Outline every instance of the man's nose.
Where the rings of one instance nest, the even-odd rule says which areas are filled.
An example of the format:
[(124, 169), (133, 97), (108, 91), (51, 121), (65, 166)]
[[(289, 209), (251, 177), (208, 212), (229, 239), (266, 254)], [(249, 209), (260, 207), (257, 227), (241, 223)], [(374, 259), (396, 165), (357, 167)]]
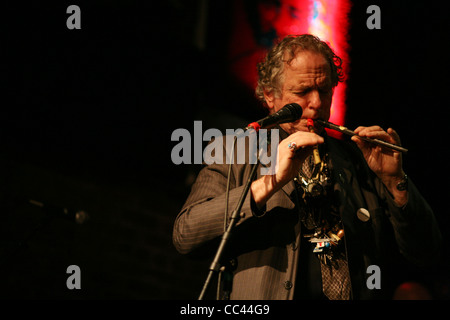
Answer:
[(322, 102), (319, 91), (317, 90), (312, 90), (310, 93), (308, 107), (309, 108), (316, 110), (317, 110), (321, 107), (322, 103)]

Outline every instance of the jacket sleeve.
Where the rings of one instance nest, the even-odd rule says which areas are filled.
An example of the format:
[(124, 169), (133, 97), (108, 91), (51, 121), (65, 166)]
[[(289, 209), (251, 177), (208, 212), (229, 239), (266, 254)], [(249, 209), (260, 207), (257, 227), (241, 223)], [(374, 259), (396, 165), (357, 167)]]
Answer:
[[(173, 244), (179, 252), (184, 254), (191, 253), (205, 255), (204, 249), (217, 248), (218, 242), (221, 238), (228, 223), (242, 196), (245, 185), (249, 178), (256, 159), (256, 148), (252, 148), (251, 142), (256, 142), (245, 135), (235, 141), (236, 151), (229, 140), (224, 136), (217, 144), (223, 148), (223, 164), (212, 163), (201, 170), (181, 211), (176, 218), (173, 230)], [(261, 210), (257, 209), (252, 198), (250, 189), (244, 199), (233, 233), (238, 233), (243, 229), (243, 225), (248, 225), (251, 221), (255, 222), (265, 220), (261, 217), (275, 205), (279, 205), (280, 199), (284, 200), (283, 204), (289, 208), (293, 207), (293, 203), (286, 199), (282, 193), (269, 199), (265, 208)], [(230, 185), (227, 214), (225, 213), (227, 205), (226, 196), (229, 165), (227, 160), (232, 153), (235, 162), (231, 165)], [(255, 180), (259, 178), (265, 172), (262, 168), (268, 168), (262, 163), (258, 163)], [(272, 144), (267, 156), (273, 153), (272, 147), (279, 144)]]
[(387, 206), (387, 215), (393, 227), (397, 244), (401, 254), (408, 260), (417, 266), (422, 268), (434, 265), (439, 261), (442, 250), (442, 236), (437, 222), (434, 215), (433, 211), (427, 202), (422, 196), (410, 178), (408, 184), (408, 200), (407, 204), (401, 207), (397, 206), (391, 195), (385, 188), (379, 180), (377, 187), (380, 194)]
[[(173, 242), (177, 250), (181, 253), (189, 253), (210, 241), (219, 237), (224, 233), (224, 226), (226, 203), (226, 190), (228, 165), (217, 165), (213, 164), (205, 167), (201, 170), (195, 182), (192, 187), (191, 192), (182, 209), (175, 220), (173, 232)], [(228, 221), (241, 196), (244, 186), (240, 185), (236, 186), (236, 181), (232, 181), (229, 196), (227, 221)], [(241, 212), (241, 216), (251, 215), (251, 196), (249, 191), (244, 201)], [(238, 222), (241, 223), (242, 219)]]

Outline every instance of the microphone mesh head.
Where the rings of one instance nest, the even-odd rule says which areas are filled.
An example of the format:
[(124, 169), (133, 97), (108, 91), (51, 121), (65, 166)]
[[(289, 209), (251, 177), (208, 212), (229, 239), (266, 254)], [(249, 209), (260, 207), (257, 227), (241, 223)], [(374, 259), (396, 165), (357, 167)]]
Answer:
[(301, 118), (303, 110), (302, 109), (300, 105), (296, 103), (291, 103), (285, 106), (289, 109), (289, 110), (292, 116), (292, 120), (296, 120)]

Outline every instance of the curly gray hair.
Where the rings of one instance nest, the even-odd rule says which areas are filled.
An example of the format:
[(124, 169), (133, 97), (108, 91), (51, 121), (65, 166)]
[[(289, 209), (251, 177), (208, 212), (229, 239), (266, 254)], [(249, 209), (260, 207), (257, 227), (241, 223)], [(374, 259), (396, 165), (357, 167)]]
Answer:
[(289, 64), (294, 58), (298, 50), (312, 51), (322, 54), (329, 63), (331, 68), (332, 86), (335, 87), (338, 83), (344, 81), (344, 74), (342, 66), (342, 59), (335, 54), (328, 44), (317, 37), (309, 34), (303, 34), (301, 35), (291, 35), (286, 37), (271, 49), (266, 56), (264, 60), (257, 65), (259, 78), (255, 92), (257, 98), (265, 103), (264, 92), (270, 93), (272, 92), (279, 97), (281, 90), (281, 85), (283, 80), (284, 63)]

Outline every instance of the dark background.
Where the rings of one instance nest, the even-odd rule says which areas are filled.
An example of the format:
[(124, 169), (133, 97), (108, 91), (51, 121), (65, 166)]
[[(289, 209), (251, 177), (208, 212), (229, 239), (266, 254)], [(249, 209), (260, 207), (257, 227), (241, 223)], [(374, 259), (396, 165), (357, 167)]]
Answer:
[[(171, 240), (173, 222), (187, 195), (199, 165), (174, 165), (169, 154), (176, 143), (171, 140), (171, 134), (177, 127), (192, 130), (194, 120), (202, 120), (205, 128), (234, 128), (263, 117), (265, 113), (250, 91), (229, 72), (230, 61), (227, 55), (233, 21), (233, 1), (172, 1), (88, 1), (48, 3), (23, 2), (1, 3), (1, 103), (0, 128), (1, 234), (0, 297), (18, 299), (197, 299), (206, 276), (210, 261), (195, 261), (176, 253)], [(358, 1), (353, 4), (349, 17), (350, 71), (348, 79), (346, 126), (353, 129), (360, 125), (378, 124), (386, 128), (392, 126), (400, 133), (403, 145), (410, 150), (404, 161), (405, 170), (434, 210), (448, 246), (448, 144), (447, 139), (449, 64), (445, 47), (449, 37), (446, 11), (435, 1)], [(439, 269), (417, 274), (406, 274), (404, 278), (422, 281), (437, 299), (449, 299), (449, 262), (447, 246)], [(90, 220), (80, 225), (71, 220), (59, 218), (48, 219), (45, 211), (28, 203), (28, 198), (55, 206), (87, 210)], [(66, 9), (72, 3), (81, 7), (81, 30), (68, 30)], [(381, 30), (368, 30), (366, 9), (372, 3), (381, 7)], [(74, 264), (81, 268), (81, 290), (67, 290), (67, 267)], [(198, 27), (202, 17), (206, 19), (204, 28)], [(198, 34), (204, 36), (203, 47), (199, 42)], [(201, 13), (202, 3), (207, 3), (207, 10)]]

